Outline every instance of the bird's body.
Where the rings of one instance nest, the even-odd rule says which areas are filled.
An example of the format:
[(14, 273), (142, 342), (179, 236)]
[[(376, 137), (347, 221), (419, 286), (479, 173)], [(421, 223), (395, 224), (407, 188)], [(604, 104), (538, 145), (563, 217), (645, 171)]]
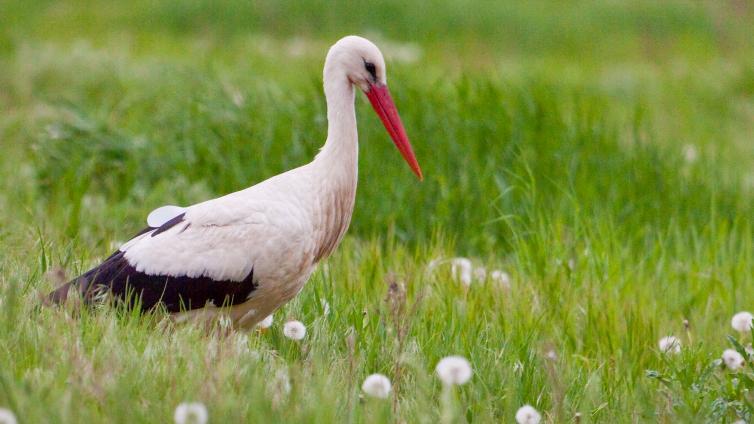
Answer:
[[(51, 294), (53, 300), (65, 300), (69, 286), (77, 286), (86, 300), (92, 301), (102, 295), (111, 295), (123, 299), (138, 299), (143, 311), (161, 305), (180, 318), (211, 317), (219, 313), (227, 314), (236, 325), (248, 327), (263, 319), (298, 293), (321, 260), (329, 256), (339, 244), (348, 228), (354, 206), (358, 171), (358, 139), (354, 106), (354, 85), (364, 88), (348, 71), (354, 52), (363, 60), (362, 66), (372, 63), (372, 71), (367, 70), (366, 92), (373, 104), (386, 101), (375, 97), (384, 86), (384, 60), (374, 44), (358, 37), (346, 37), (334, 45), (328, 54), (324, 74), (324, 85), (328, 108), (328, 136), (324, 147), (312, 162), (269, 179), (246, 189), (184, 208), (170, 207), (155, 211), (149, 218), (150, 227), (124, 244), (106, 261)], [(375, 107), (402, 153), (406, 154), (395, 135), (397, 124), (407, 145), (400, 118), (388, 116)], [(410, 166), (420, 175), (409, 144)], [(381, 80), (377, 77), (374, 63), (382, 69)]]

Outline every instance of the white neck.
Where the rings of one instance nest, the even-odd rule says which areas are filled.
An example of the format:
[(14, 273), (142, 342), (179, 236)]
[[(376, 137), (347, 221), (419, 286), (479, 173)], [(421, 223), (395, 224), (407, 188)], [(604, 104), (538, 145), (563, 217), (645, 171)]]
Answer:
[(325, 68), (324, 88), (327, 105), (328, 131), (327, 140), (314, 162), (320, 164), (330, 171), (336, 171), (340, 170), (347, 171), (345, 174), (352, 178), (356, 177), (358, 162), (358, 137), (354, 103), (354, 88), (344, 73)]
[(328, 131), (327, 141), (312, 164), (318, 183), (322, 185), (319, 198), (322, 203), (320, 211), (326, 212), (316, 215), (320, 229), (317, 250), (315, 254), (315, 262), (325, 258), (336, 248), (349, 226), (354, 205), (358, 170), (358, 140), (354, 101), (354, 88), (344, 73), (333, 71), (325, 65), (324, 89), (327, 103)]

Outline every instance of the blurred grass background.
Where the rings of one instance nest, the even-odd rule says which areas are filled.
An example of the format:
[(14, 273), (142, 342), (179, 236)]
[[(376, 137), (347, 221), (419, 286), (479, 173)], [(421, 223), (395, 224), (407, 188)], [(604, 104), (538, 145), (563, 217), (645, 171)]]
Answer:
[[(138, 379), (112, 377), (104, 365), (116, 358), (139, 375), (148, 366), (133, 357), (159, 332), (148, 322), (104, 314), (62, 325), (55, 312), (36, 310), (36, 289), (52, 287), (42, 276), (56, 264), (76, 273), (141, 227), (147, 212), (165, 203), (189, 204), (239, 189), (310, 160), (324, 141), (326, 125), (320, 73), (327, 47), (343, 35), (357, 33), (376, 41), (387, 57), (390, 86), (427, 179), (416, 183), (361, 95), (357, 100), (361, 147), (358, 205), (346, 245), (281, 316), (303, 317), (317, 335), (302, 355), (280, 337), (251, 339), (251, 347), (302, 371), (295, 379), (313, 393), (298, 410), (280, 412), (263, 396), (239, 410), (245, 390), (257, 392), (274, 371), (254, 366), (241, 380), (221, 379), (203, 397), (224, 419), (370, 420), (370, 414), (360, 409), (350, 375), (325, 376), (322, 368), (351, 357), (341, 337), (352, 326), (360, 333), (357, 372), (389, 371), (396, 354), (384, 315), (385, 278), (396, 273), (406, 280), (410, 299), (430, 287), (412, 334), (411, 373), (397, 417), (409, 421), (434, 421), (438, 392), (427, 375), (440, 356), (465, 353), (478, 370), (478, 381), (462, 393), (456, 418), (471, 421), (510, 420), (516, 408), (527, 401), (546, 411), (549, 420), (561, 423), (580, 411), (594, 421), (732, 419), (740, 411), (711, 402), (716, 397), (734, 399), (717, 386), (700, 396), (702, 407), (682, 400), (700, 385), (663, 393), (643, 376), (644, 370), (664, 364), (653, 349), (659, 336), (680, 331), (683, 318), (693, 323), (692, 351), (678, 361), (693, 370), (718, 354), (728, 317), (741, 308), (751, 308), (754, 268), (751, 219), (754, 208), (754, 4), (748, 1), (596, 1), (282, 2), (138, 0), (130, 2), (80, 1), (7, 1), (0, 4), (0, 278), (3, 284), (7, 327), (0, 337), (24, 353), (5, 352), (1, 400), (27, 406), (30, 421), (123, 420), (132, 409), (128, 399), (141, 399), (137, 421), (169, 416), (172, 407), (145, 400), (166, 390), (158, 384), (140, 390)], [(201, 353), (211, 341), (185, 328), (174, 345), (154, 347), (182, 355), (196, 376), (174, 383), (179, 366), (150, 357), (151, 372), (173, 385), (169, 397), (179, 403), (209, 374), (231, 375), (240, 357), (233, 353), (223, 365), (202, 363)], [(484, 285), (465, 293), (446, 274), (427, 276), (423, 267), (436, 256), (471, 255), (479, 263), (506, 268), (515, 278), (512, 291), (501, 294)], [(77, 372), (43, 349), (48, 339), (63, 349), (83, 345), (73, 360), (96, 364), (80, 385), (66, 386)], [(72, 393), (110, 408), (76, 410)], [(92, 395), (90, 383), (102, 377), (119, 383)], [(562, 361), (550, 369), (541, 352), (555, 347)], [(321, 319), (321, 298), (333, 303), (334, 319)], [(32, 407), (41, 400), (60, 406), (59, 414)], [(327, 392), (332, 387), (351, 387), (342, 399)], [(360, 312), (369, 311), (382, 319), (365, 322)], [(79, 338), (75, 327), (100, 336)], [(373, 419), (387, 419), (392, 412), (383, 408)], [(105, 340), (108, 354), (93, 353)]]

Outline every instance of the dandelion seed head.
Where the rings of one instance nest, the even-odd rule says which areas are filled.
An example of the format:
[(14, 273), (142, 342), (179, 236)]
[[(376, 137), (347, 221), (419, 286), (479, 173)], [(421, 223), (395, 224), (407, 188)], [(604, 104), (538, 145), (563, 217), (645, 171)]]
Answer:
[(516, 422), (519, 424), (538, 424), (541, 420), (541, 416), (539, 412), (532, 406), (527, 404), (518, 409), (515, 416)]
[(446, 385), (463, 385), (472, 377), (472, 370), (469, 362), (464, 357), (458, 356), (449, 356), (442, 359), (436, 366), (436, 372), (441, 381)]
[(174, 422), (177, 424), (206, 424), (208, 420), (208, 412), (204, 404), (197, 402), (191, 402), (189, 403), (182, 403), (177, 406), (174, 413)]
[(472, 281), (472, 263), (468, 258), (458, 257), (451, 260), (451, 274), (455, 280), (459, 281), (467, 287), (471, 285)]
[(558, 356), (556, 352), (553, 350), (549, 350), (545, 355), (546, 358), (552, 361), (556, 361), (558, 360)]
[(374, 397), (384, 399), (388, 397), (392, 387), (389, 378), (381, 374), (372, 374), (365, 379), (362, 385), (362, 391), (368, 395)]
[(0, 424), (17, 424), (17, 419), (15, 415), (11, 410), (4, 408), (0, 408)]
[(256, 325), (260, 328), (265, 329), (266, 329), (272, 326), (273, 322), (273, 314), (270, 314)]
[(284, 324), (283, 333), (287, 338), (294, 340), (302, 340), (306, 335), (306, 328), (304, 324), (299, 321), (289, 321)]
[(733, 349), (726, 349), (722, 355), (722, 359), (727, 368), (732, 371), (737, 371), (742, 368), (745, 364), (745, 360), (743, 356), (737, 351)]
[(745, 333), (750, 331), (752, 327), (752, 321), (754, 317), (750, 312), (742, 311), (737, 313), (732, 317), (731, 321), (731, 325), (733, 329), (741, 333)]
[(681, 349), (681, 341), (677, 337), (673, 336), (667, 336), (660, 339), (658, 343), (659, 350), (663, 353), (671, 353), (675, 354), (680, 353)]

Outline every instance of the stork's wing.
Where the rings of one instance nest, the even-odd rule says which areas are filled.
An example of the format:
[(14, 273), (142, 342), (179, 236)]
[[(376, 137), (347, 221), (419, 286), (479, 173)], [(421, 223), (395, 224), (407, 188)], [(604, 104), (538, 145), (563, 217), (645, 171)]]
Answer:
[(147, 217), (147, 225), (152, 228), (157, 228), (163, 225), (170, 220), (180, 215), (185, 214), (187, 209), (183, 207), (172, 205), (167, 205), (158, 208), (152, 211)]
[(252, 258), (239, 256), (244, 249), (239, 236), (243, 236), (245, 224), (219, 226), (193, 225), (184, 212), (165, 222), (158, 228), (149, 227), (125, 244), (101, 264), (74, 280), (73, 284), (78, 286), (87, 301), (92, 301), (102, 294), (108, 293), (134, 305), (137, 299), (142, 309), (146, 311), (162, 303), (169, 312), (175, 312), (203, 307), (208, 303), (217, 306), (235, 305), (246, 301), (256, 286), (254, 278)]
[(87, 301), (107, 292), (122, 299), (140, 299), (144, 311), (162, 303), (170, 312), (203, 307), (209, 302), (217, 306), (239, 304), (247, 300), (261, 279), (271, 284), (297, 277), (312, 261), (318, 236), (308, 213), (316, 193), (305, 184), (309, 180), (300, 176), (307, 168), (300, 167), (242, 191), (184, 208), (172, 206), (156, 209), (149, 217), (149, 227), (124, 244), (104, 262), (52, 293), (49, 298), (56, 302), (65, 301), (69, 286), (78, 286)]
[(268, 275), (283, 267), (279, 263), (291, 249), (286, 250), (287, 242), (301, 247), (306, 244), (306, 229), (297, 227), (292, 216), (296, 209), (279, 203), (248, 205), (239, 208), (236, 203), (217, 199), (213, 202), (193, 206), (155, 228), (149, 227), (127, 242), (104, 262), (71, 282), (80, 289), (88, 301), (96, 299), (99, 294), (110, 293), (119, 298), (132, 301), (138, 298), (143, 311), (162, 303), (170, 313), (203, 307), (209, 302), (216, 306), (233, 305), (245, 302), (256, 287), (255, 270), (264, 269)]

